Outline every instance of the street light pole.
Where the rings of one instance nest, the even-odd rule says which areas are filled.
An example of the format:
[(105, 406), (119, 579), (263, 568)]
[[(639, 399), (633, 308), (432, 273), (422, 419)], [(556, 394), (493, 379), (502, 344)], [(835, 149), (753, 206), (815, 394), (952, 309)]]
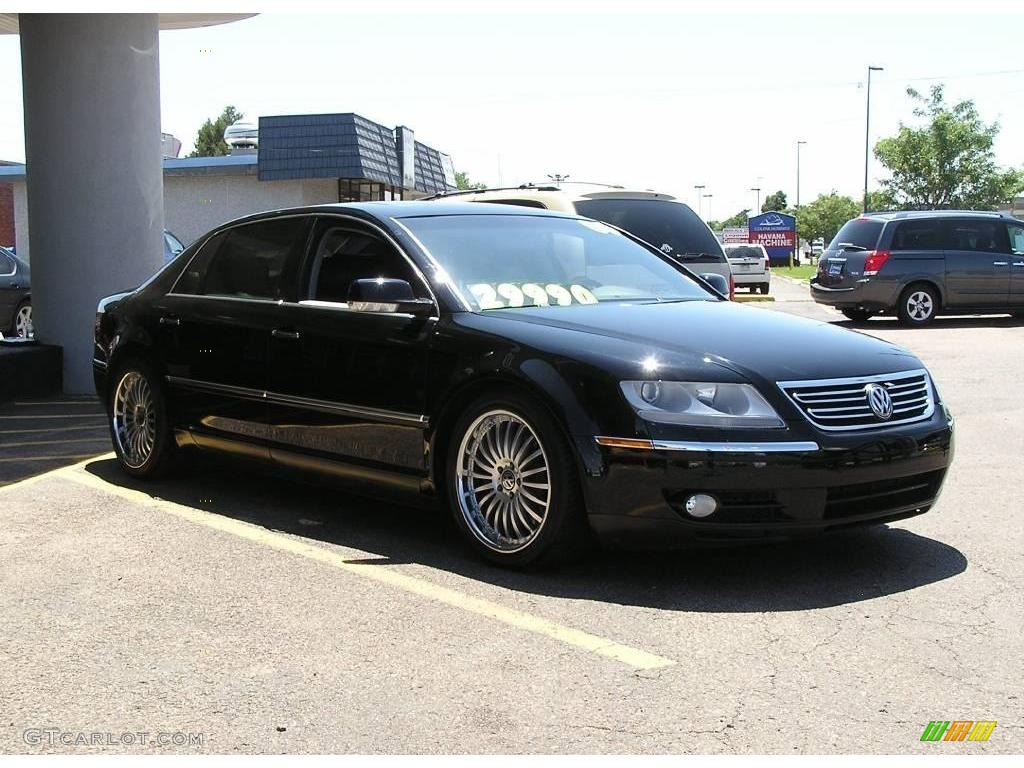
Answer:
[(799, 210), (800, 204), (800, 147), (808, 142), (799, 139), (796, 144), (797, 144), (796, 191), (796, 199), (795, 208)]
[(808, 142), (799, 139), (797, 142), (797, 174), (796, 193), (795, 216), (797, 220), (797, 230), (794, 234), (795, 241), (794, 246), (794, 250), (791, 254), (790, 259), (791, 268), (793, 264), (793, 259), (799, 247), (799, 220), (800, 198), (800, 147)]
[(703, 199), (704, 198), (709, 200), (708, 205), (708, 210), (706, 220), (709, 221), (711, 220), (711, 202), (710, 198), (712, 198), (714, 194), (709, 193), (703, 195)]
[(864, 193), (863, 202), (863, 210), (866, 214), (868, 210), (868, 190), (869, 168), (870, 128), (871, 81), (871, 73), (874, 71), (883, 71), (884, 67), (868, 66), (866, 106), (865, 147)]
[(760, 197), (761, 187), (755, 187), (750, 190), (756, 192), (756, 206), (754, 212), (755, 216), (760, 213)]
[(701, 217), (701, 200), (702, 192), (707, 186), (703, 184), (698, 185), (694, 185), (697, 195), (698, 209), (698, 216)]

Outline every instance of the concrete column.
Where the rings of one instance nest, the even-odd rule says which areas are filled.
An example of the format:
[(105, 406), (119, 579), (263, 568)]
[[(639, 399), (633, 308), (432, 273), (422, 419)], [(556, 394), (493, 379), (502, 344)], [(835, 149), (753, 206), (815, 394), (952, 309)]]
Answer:
[(34, 324), (39, 340), (64, 347), (64, 390), (71, 394), (92, 392), (92, 334), (97, 300), (105, 295), (137, 286), (162, 265), (163, 208), (159, 84), (158, 14), (24, 14), (19, 15), (21, 43)]

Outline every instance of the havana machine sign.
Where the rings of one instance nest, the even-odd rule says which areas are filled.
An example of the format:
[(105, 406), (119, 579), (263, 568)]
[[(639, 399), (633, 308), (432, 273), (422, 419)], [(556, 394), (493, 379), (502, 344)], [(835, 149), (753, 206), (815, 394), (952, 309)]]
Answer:
[(760, 244), (764, 247), (769, 257), (770, 265), (779, 266), (788, 264), (790, 256), (795, 252), (796, 244), (795, 217), (786, 214), (777, 212), (767, 212), (748, 219), (749, 242)]

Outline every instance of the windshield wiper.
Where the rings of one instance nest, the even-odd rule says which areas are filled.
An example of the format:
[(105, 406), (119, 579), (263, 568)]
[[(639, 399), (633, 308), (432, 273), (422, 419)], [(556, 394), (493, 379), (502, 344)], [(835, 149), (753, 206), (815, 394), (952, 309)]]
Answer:
[(839, 243), (837, 246), (838, 249), (843, 250), (848, 250), (865, 251), (870, 250), (866, 247), (862, 246), (852, 243)]

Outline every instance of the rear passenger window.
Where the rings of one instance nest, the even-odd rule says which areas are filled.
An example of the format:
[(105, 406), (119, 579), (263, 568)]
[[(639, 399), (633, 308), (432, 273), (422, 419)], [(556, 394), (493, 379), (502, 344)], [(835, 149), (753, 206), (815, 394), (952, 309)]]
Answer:
[(1008, 245), (1005, 240), (1005, 226), (1001, 222), (981, 220), (953, 220), (948, 223), (947, 249), (962, 251), (976, 251), (990, 253), (1004, 253), (1008, 251)]
[(943, 245), (941, 220), (930, 220), (905, 221), (898, 224), (894, 232), (891, 250), (913, 251), (918, 250), (943, 250)]
[(311, 221), (310, 217), (290, 217), (257, 222), (232, 228), (217, 236), (207, 243), (188, 266), (175, 288), (175, 292), (211, 296), (250, 299), (276, 300), (284, 298), (284, 276), (289, 265), (296, 263), (304, 248)]

